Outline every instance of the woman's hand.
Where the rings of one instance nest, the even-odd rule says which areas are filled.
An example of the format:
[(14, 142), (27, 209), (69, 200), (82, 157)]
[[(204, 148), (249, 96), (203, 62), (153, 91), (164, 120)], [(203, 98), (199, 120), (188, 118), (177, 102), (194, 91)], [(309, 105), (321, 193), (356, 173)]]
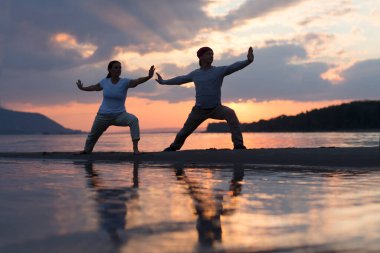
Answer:
[(101, 91), (102, 89), (102, 88), (99, 83), (94, 85), (89, 85), (91, 86), (84, 87), (82, 82), (80, 81), (82, 80), (78, 80), (76, 83), (78, 88), (81, 90), (86, 91)]
[(254, 58), (253, 52), (253, 48), (251, 46), (248, 50), (247, 58), (250, 63), (253, 62)]
[(149, 70), (149, 73), (148, 74), (149, 78), (152, 78), (154, 74), (155, 69), (154, 65), (152, 65)]

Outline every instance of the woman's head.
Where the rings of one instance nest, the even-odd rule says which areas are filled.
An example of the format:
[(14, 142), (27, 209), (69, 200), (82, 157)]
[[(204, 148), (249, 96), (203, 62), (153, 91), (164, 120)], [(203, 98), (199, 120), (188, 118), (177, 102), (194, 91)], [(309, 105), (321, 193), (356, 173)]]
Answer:
[(119, 61), (113, 60), (114, 61), (110, 61), (108, 65), (108, 73), (106, 78), (110, 78), (112, 76), (119, 77), (121, 73), (121, 63)]

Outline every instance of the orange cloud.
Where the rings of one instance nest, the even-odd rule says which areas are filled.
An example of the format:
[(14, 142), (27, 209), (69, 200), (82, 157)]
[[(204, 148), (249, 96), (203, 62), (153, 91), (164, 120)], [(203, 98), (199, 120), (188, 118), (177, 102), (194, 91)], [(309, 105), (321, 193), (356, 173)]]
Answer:
[(94, 53), (98, 47), (94, 45), (89, 43), (79, 43), (74, 37), (69, 34), (65, 33), (58, 33), (53, 36), (52, 36), (51, 40), (63, 49), (69, 49), (74, 50), (80, 53), (83, 58), (87, 58), (94, 54)]
[(338, 84), (345, 80), (344, 79), (341, 74), (346, 70), (353, 66), (355, 62), (356, 61), (352, 60), (347, 63), (341, 64), (332, 68), (329, 69), (325, 72), (321, 74), (321, 78), (325, 80), (329, 81), (333, 84)]

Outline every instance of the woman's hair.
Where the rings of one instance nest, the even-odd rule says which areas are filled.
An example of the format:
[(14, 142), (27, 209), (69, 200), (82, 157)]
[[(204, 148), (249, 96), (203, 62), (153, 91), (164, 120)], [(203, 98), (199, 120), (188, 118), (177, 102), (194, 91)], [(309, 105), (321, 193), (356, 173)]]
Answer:
[(109, 62), (107, 70), (108, 70), (108, 74), (107, 74), (106, 78), (110, 78), (111, 76), (109, 72), (113, 65), (113, 64), (117, 63), (121, 63), (118, 61), (114, 60)]

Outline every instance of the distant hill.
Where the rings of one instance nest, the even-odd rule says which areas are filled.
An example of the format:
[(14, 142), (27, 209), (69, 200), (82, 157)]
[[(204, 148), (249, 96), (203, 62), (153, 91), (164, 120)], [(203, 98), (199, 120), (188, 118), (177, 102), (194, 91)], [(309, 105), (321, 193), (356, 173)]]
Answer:
[[(380, 131), (380, 101), (354, 101), (356, 102), (347, 103), (335, 106), (330, 106), (325, 108), (313, 110), (305, 113), (301, 113), (295, 116), (287, 116), (283, 115), (269, 120), (261, 120), (257, 122), (249, 123), (242, 123), (242, 132), (306, 132), (329, 131)], [(209, 123), (205, 132), (229, 132), (228, 125), (224, 122), (219, 123)]]
[(77, 130), (68, 129), (59, 124), (45, 116), (41, 114), (35, 113), (18, 112), (0, 108), (0, 134), (73, 134), (82, 133), (81, 131)]

